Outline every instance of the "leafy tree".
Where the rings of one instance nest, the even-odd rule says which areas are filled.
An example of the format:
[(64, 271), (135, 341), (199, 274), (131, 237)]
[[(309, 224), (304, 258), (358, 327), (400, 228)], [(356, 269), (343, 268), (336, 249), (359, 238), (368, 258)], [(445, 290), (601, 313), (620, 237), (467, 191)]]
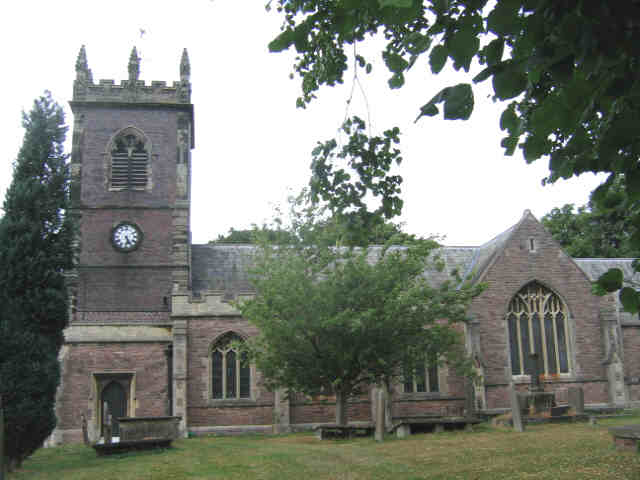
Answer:
[(285, 387), (309, 395), (323, 391), (336, 393), (336, 423), (346, 423), (346, 400), (371, 383), (386, 385), (418, 360), (436, 362), (445, 360), (454, 367), (463, 365), (466, 358), (459, 331), (454, 326), (466, 320), (466, 311), (471, 298), (480, 292), (480, 287), (461, 285), (460, 279), (455, 277), (439, 286), (431, 286), (424, 277), (425, 270), (442, 268), (434, 254), (437, 243), (432, 240), (414, 239), (403, 247), (392, 247), (390, 242), (381, 247), (360, 248), (348, 245), (336, 246), (335, 237), (324, 229), (315, 228), (319, 220), (317, 208), (311, 207), (300, 212), (291, 223), (291, 243), (274, 245), (263, 237), (255, 256), (251, 279), (256, 291), (255, 297), (239, 305), (243, 315), (258, 328), (259, 334), (246, 343), (250, 356), (263, 374), (269, 387)]
[[(300, 76), (302, 91), (297, 104), (303, 108), (311, 101), (320, 87), (342, 83), (351, 60), (354, 69), (369, 73), (373, 67), (357, 45), (380, 33), (384, 37), (382, 57), (390, 75), (389, 88), (401, 88), (405, 81), (405, 74), (427, 56), (431, 73), (438, 74), (450, 59), (454, 69), (469, 72), (474, 60), (483, 68), (471, 82), (491, 81), (495, 100), (509, 101), (500, 119), (500, 125), (506, 134), (501, 143), (508, 156), (520, 147), (527, 162), (548, 157), (550, 171), (545, 183), (587, 172), (602, 172), (610, 174), (607, 181), (595, 190), (592, 199), (594, 203), (601, 203), (617, 177), (622, 179), (623, 187), (632, 202), (640, 198), (640, 134), (640, 82), (636, 79), (640, 55), (640, 3), (634, 0), (600, 1), (562, 0), (501, 0), (489, 5), (488, 0), (269, 0), (267, 7), (274, 7), (283, 17), (282, 32), (268, 45), (273, 52), (294, 48), (297, 52), (292, 75)], [(468, 82), (446, 87), (426, 101), (418, 98), (416, 122), (426, 116), (438, 115), (442, 107), (444, 119), (468, 119), (474, 108), (473, 86)], [(363, 162), (358, 174), (366, 176), (359, 183), (367, 189), (377, 188), (386, 204), (386, 212), (398, 205), (394, 180), (386, 178), (389, 165), (376, 163), (378, 156), (359, 155)], [(640, 211), (629, 211), (629, 220), (637, 229), (630, 242), (640, 247)], [(627, 294), (622, 302), (627, 310), (639, 311), (640, 296)], [(315, 171), (311, 184), (314, 193), (321, 192), (323, 183)], [(342, 184), (354, 182), (343, 176), (330, 189), (339, 193)], [(605, 282), (607, 291), (614, 291), (622, 285), (621, 281)], [(366, 180), (371, 175), (381, 182)]]
[[(242, 229), (238, 230), (231, 228), (227, 235), (218, 235), (217, 239), (208, 243), (246, 243), (250, 244), (259, 243), (266, 236), (269, 242), (276, 244), (287, 244), (292, 241), (291, 232), (280, 227), (271, 228), (264, 225), (260, 227), (254, 225), (252, 229)], [(372, 230), (366, 230), (365, 235), (358, 241), (358, 246), (371, 245), (381, 245), (391, 241), (400, 246), (414, 237), (401, 231), (402, 226), (391, 222), (384, 222), (374, 226)], [(324, 231), (326, 235), (325, 241), (334, 244), (344, 244), (345, 237), (349, 237), (349, 231), (354, 229), (347, 221), (357, 221), (357, 218), (333, 217), (325, 220), (319, 220), (315, 228)]]
[(629, 219), (628, 211), (638, 210), (637, 202), (631, 202), (621, 181), (617, 181), (615, 185), (611, 188), (602, 202), (596, 203), (591, 199), (588, 204), (580, 207), (574, 213), (574, 205), (570, 204), (565, 205), (561, 208), (555, 208), (542, 218), (542, 222), (547, 229), (562, 246), (569, 255), (579, 258), (633, 258), (638, 257), (640, 253), (639, 249), (631, 240), (636, 228)]
[(23, 114), (24, 140), (13, 168), (13, 178), (4, 202), (4, 215), (0, 220), (0, 339), (0, 389), (5, 410), (5, 455), (14, 468), (40, 446), (55, 426), (54, 402), (60, 374), (57, 356), (63, 341), (63, 330), (67, 324), (68, 302), (64, 273), (72, 267), (72, 249), (73, 225), (69, 212), (69, 176), (63, 146), (66, 130), (63, 111), (47, 91), (44, 96), (38, 98), (29, 114)]

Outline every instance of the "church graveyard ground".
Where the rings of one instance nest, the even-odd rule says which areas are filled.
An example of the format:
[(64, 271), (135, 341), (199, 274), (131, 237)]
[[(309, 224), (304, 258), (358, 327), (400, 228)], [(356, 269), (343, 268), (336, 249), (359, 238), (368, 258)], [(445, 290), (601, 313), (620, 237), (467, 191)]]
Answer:
[(635, 479), (640, 468), (640, 455), (634, 452), (613, 449), (610, 427), (640, 422), (640, 415), (637, 411), (632, 417), (602, 419), (595, 427), (586, 423), (531, 425), (521, 434), (510, 428), (495, 428), (485, 424), (475, 427), (473, 432), (453, 431), (434, 434), (417, 434), (401, 440), (389, 434), (383, 443), (375, 442), (374, 437), (320, 441), (310, 433), (271, 436), (253, 435), (177, 439), (170, 449), (122, 454), (99, 458), (92, 449), (80, 444), (41, 449), (30, 459), (26, 461), (22, 470), (11, 475), (10, 480), (38, 480), (54, 478), (73, 480), (84, 478), (118, 478), (122, 480), (145, 478), (220, 478), (235, 480), (307, 478), (312, 479), (349, 478), (353, 480), (407, 480), (421, 478), (466, 479), (470, 478), (485, 479), (509, 478), (514, 479)]

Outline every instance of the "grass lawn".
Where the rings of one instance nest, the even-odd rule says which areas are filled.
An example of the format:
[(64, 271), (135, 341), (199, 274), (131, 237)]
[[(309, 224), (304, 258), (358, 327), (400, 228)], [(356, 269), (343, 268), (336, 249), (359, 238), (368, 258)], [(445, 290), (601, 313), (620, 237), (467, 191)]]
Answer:
[(583, 423), (533, 426), (521, 434), (506, 429), (480, 426), (473, 432), (462, 431), (415, 435), (402, 440), (391, 437), (381, 445), (369, 438), (350, 440), (320, 441), (310, 434), (295, 434), (283, 436), (252, 436), (195, 438), (176, 441), (171, 449), (97, 457), (93, 449), (78, 444), (40, 450), (26, 462), (21, 470), (9, 476), (9, 480), (45, 479), (86, 480), (113, 479), (123, 480), (144, 479), (331, 479), (356, 480), (373, 479), (406, 480), (429, 479), (640, 479), (640, 454), (633, 452), (619, 452), (613, 449), (611, 436), (606, 429), (610, 426), (640, 422), (640, 415), (631, 418), (603, 420), (597, 427)]

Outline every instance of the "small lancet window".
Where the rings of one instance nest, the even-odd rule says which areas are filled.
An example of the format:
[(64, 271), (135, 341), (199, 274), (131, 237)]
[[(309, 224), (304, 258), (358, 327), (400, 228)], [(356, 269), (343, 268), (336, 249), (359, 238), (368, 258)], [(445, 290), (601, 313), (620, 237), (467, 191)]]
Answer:
[(147, 188), (148, 180), (149, 153), (143, 139), (132, 133), (130, 130), (117, 137), (113, 143), (113, 147), (111, 151), (111, 170), (110, 187), (115, 190), (143, 190)]
[(529, 239), (529, 251), (531, 252), (535, 252), (536, 250), (536, 245), (535, 238), (531, 237)]
[(212, 347), (211, 354), (211, 395), (213, 399), (231, 399), (250, 398), (250, 367), (247, 361), (245, 354), (237, 352), (234, 346), (234, 342), (243, 340), (235, 334), (226, 334)]

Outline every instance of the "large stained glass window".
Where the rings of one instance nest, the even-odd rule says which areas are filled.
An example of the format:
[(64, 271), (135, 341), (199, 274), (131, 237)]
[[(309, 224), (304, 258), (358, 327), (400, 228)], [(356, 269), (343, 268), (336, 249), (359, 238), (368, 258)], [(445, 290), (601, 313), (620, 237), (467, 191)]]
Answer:
[(535, 281), (528, 284), (517, 293), (510, 302), (506, 319), (508, 324), (510, 355), (513, 375), (519, 375), (530, 374), (534, 369), (531, 354), (536, 353), (539, 359), (540, 373), (548, 375), (568, 373), (570, 369), (568, 333), (568, 316), (566, 307), (558, 295), (542, 285)]

